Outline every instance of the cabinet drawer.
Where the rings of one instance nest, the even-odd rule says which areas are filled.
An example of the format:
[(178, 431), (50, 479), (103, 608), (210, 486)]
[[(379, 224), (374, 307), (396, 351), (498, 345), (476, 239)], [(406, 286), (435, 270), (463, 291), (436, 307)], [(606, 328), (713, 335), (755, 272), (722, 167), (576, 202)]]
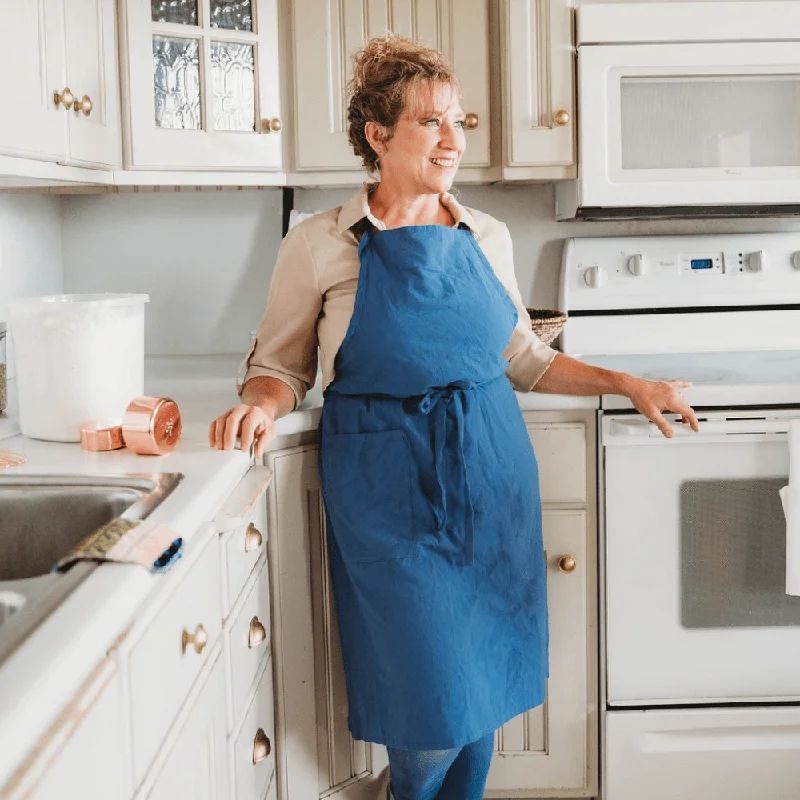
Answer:
[(242, 725), (233, 743), (233, 768), (236, 798), (258, 798), (263, 796), (270, 780), (274, 780), (275, 764), (274, 739), (274, 717), (272, 671), (272, 662), (270, 658), (262, 674), (254, 697)]
[(697, 800), (704, 798), (716, 798), (728, 800), (787, 800), (798, 797), (800, 782), (800, 708), (724, 708), (609, 712), (606, 719), (605, 774), (606, 787), (603, 796), (609, 800)]
[(541, 502), (555, 502), (579, 504), (586, 504), (586, 432), (584, 423), (527, 423), (527, 428), (539, 465)]
[(234, 490), (214, 521), (221, 538), (223, 565), (222, 585), (223, 617), (227, 618), (246, 582), (262, 553), (266, 551), (267, 537), (267, 526), (265, 493), (272, 476), (271, 470), (261, 467), (252, 467)]
[[(219, 550), (213, 538), (165, 603), (159, 614), (134, 647), (129, 658), (133, 764), (135, 785), (139, 785), (158, 747), (189, 692), (221, 630), (221, 606), (219, 594)], [(205, 647), (184, 641), (185, 636), (195, 636), (204, 632), (208, 638)]]
[(256, 577), (240, 610), (225, 632), (227, 657), (230, 679), (232, 703), (228, 723), (228, 732), (240, 721), (248, 694), (267, 653), (270, 648), (270, 617), (267, 561), (263, 561)]

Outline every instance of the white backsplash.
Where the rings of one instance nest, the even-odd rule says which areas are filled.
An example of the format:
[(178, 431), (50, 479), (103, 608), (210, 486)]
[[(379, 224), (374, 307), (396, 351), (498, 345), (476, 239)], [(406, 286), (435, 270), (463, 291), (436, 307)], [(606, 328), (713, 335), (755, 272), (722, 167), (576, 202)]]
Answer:
[[(75, 292), (148, 292), (146, 347), (149, 354), (164, 355), (242, 353), (263, 312), (282, 228), (282, 196), (280, 188), (257, 191), (198, 191), (62, 196), (0, 194), (0, 319), (10, 297), (61, 291)], [(556, 304), (563, 238), (574, 236), (588, 236), (800, 230), (800, 219), (586, 222), (556, 223), (553, 218), (553, 184), (461, 186), (458, 199), (507, 222), (514, 242), (516, 270), (523, 298), (527, 304), (550, 308)], [(295, 191), (295, 208), (302, 211), (322, 210), (337, 205), (351, 196), (354, 189), (299, 189)]]
[[(59, 293), (63, 291), (63, 283), (61, 202), (58, 197), (44, 195), (12, 194), (0, 194), (0, 321), (6, 321), (10, 302), (18, 297)], [(13, 375), (12, 344), (8, 338), (9, 378)]]

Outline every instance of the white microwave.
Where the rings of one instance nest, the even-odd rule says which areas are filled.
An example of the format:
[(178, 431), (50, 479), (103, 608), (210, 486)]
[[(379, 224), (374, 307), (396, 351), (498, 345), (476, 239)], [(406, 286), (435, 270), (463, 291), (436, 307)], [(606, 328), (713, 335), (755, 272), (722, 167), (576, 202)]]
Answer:
[(587, 218), (800, 214), (800, 3), (796, 0), (750, 0), (743, 2), (584, 3), (576, 10), (578, 98), (578, 180), (556, 186), (556, 217)]

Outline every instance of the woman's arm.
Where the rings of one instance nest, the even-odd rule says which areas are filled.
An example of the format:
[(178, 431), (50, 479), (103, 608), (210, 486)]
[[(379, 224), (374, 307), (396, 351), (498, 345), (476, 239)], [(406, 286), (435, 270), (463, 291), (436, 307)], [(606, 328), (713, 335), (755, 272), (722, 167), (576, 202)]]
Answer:
[(211, 422), (209, 430), (209, 445), (221, 449), (234, 449), (238, 435), (241, 449), (247, 451), (255, 440), (255, 456), (260, 457), (274, 437), (274, 421), (300, 405), (308, 389), (313, 385), (317, 370), (317, 320), (322, 307), (322, 297), (319, 287), (314, 260), (301, 224), (287, 234), (280, 246), (264, 315), (260, 324), (248, 358), (244, 385), (239, 387), (241, 402)]
[(669, 438), (674, 434), (672, 428), (661, 412), (668, 411), (680, 414), (683, 422), (688, 422), (694, 431), (699, 431), (696, 414), (679, 390), (691, 386), (689, 382), (677, 380), (662, 382), (648, 381), (625, 373), (604, 369), (586, 364), (558, 352), (543, 376), (537, 382), (534, 388), (536, 392), (584, 396), (615, 394), (628, 397), (639, 412), (656, 424), (663, 435)]

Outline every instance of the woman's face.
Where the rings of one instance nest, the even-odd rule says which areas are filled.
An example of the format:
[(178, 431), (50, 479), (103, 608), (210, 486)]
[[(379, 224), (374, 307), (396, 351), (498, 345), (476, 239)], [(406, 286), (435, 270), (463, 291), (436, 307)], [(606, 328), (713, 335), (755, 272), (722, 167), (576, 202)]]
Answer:
[(407, 107), (396, 126), (392, 138), (383, 143), (383, 152), (380, 156), (381, 182), (388, 181), (410, 194), (440, 193), (450, 189), (466, 146), (464, 130), (464, 116), (457, 91), (450, 84), (428, 83), (420, 86), (408, 99)]

